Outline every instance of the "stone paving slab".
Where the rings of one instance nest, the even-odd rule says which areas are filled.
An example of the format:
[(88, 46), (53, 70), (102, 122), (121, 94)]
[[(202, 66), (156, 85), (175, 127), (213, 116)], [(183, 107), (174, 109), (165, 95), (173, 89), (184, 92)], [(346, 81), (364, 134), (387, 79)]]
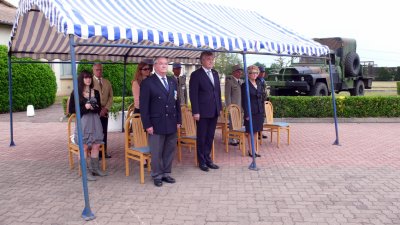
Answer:
[(174, 162), (173, 175), (177, 180), (176, 184), (165, 184), (160, 189), (154, 186), (148, 172), (145, 176), (145, 184), (139, 184), (138, 164), (134, 162), (130, 177), (125, 176), (123, 144), (124, 140), (122, 132), (109, 133), (110, 152), (114, 158), (106, 159), (110, 175), (89, 183), (89, 192), (91, 208), (98, 218), (87, 223), (80, 216), (84, 207), (81, 178), (77, 175), (77, 169), (71, 171), (68, 167), (66, 133), (66, 122), (59, 122), (60, 113), (53, 112), (56, 107), (45, 116), (39, 115), (31, 121), (17, 119), (14, 125), (14, 139), (16, 146), (9, 148), (9, 122), (0, 114), (0, 224), (87, 224), (91, 225), (104, 224), (196, 224), (218, 225), (255, 224), (302, 224), (306, 225), (327, 224), (400, 224), (400, 141), (398, 137), (400, 125), (396, 123), (349, 123), (339, 124), (339, 146), (331, 144), (335, 141), (335, 131), (333, 123), (291, 123), (291, 145), (285, 144), (286, 134), (282, 134), (281, 147), (277, 148), (275, 142), (263, 141), (261, 153), (262, 157), (257, 159), (258, 172), (249, 170), (250, 157), (242, 157), (237, 147), (231, 147), (229, 153), (224, 152), (219, 131), (216, 137), (216, 162), (222, 168), (205, 173), (194, 166), (193, 153), (185, 149), (182, 162)]

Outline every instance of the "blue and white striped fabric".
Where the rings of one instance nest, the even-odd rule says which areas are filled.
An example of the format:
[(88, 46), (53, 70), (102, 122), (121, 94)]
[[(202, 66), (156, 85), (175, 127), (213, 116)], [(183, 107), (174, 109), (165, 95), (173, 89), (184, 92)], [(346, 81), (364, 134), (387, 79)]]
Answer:
[[(326, 55), (329, 51), (328, 47), (321, 45), (290, 30), (276, 24), (253, 11), (244, 10), (187, 0), (42, 0), (21, 0), (12, 32), (9, 48), (14, 56), (23, 57), (70, 60), (68, 35), (73, 34), (77, 43), (125, 44), (135, 46), (135, 48), (87, 46), (80, 46), (76, 48), (76, 59), (123, 61), (125, 55), (130, 62), (137, 62), (145, 58), (150, 58), (158, 56), (166, 56), (172, 60), (187, 63), (196, 63), (200, 53), (186, 48), (195, 48), (234, 51), (244, 51), (248, 53), (295, 54), (315, 56)], [(142, 46), (174, 47), (176, 49), (150, 49)], [(185, 48), (187, 50), (180, 50), (175, 47)]]

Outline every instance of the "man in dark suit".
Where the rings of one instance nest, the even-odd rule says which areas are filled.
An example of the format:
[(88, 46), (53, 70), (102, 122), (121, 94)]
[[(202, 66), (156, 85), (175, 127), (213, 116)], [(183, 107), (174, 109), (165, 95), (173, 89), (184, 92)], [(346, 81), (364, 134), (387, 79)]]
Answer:
[(206, 51), (201, 53), (200, 59), (202, 67), (194, 71), (191, 75), (189, 83), (189, 96), (190, 98), (193, 116), (197, 124), (197, 156), (199, 162), (199, 166), (202, 171), (209, 171), (209, 168), (214, 169), (220, 168), (212, 162), (210, 155), (213, 142), (218, 117), (222, 108), (220, 82), (218, 72), (212, 69), (214, 65), (214, 61), (215, 57), (213, 53), (214, 52)]
[(170, 176), (171, 173), (172, 163), (175, 153), (177, 138), (177, 129), (181, 123), (180, 105), (177, 93), (177, 85), (174, 79), (167, 77), (168, 63), (167, 59), (163, 57), (159, 57), (155, 59), (154, 66), (155, 73), (146, 79), (142, 81), (140, 91), (140, 112), (143, 125), (149, 135), (148, 138), (149, 146), (152, 158), (151, 163), (152, 170), (151, 174), (154, 180), (154, 185), (158, 187), (162, 186), (163, 182), (170, 183), (175, 183), (175, 179)]

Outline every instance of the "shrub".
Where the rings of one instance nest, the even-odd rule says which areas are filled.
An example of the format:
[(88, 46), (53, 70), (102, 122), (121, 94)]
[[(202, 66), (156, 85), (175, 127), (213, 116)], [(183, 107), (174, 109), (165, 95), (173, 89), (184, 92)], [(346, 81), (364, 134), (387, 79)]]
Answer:
[[(107, 79), (111, 82), (113, 90), (113, 95), (116, 96), (121, 96), (123, 95), (123, 91), (124, 69), (124, 65), (120, 64), (103, 64), (103, 77)], [(127, 65), (126, 80), (126, 89), (125, 96), (132, 96), (131, 84), (132, 78), (133, 80), (133, 75), (136, 70), (137, 65)], [(92, 64), (79, 64), (77, 69), (78, 73), (78, 74), (83, 70), (93, 71), (92, 70)]]
[[(50, 66), (45, 63), (16, 63), (12, 65), (12, 73), (13, 111), (22, 111), (26, 110), (27, 105), (32, 105), (38, 109), (47, 107), (51, 105), (55, 102), (57, 87), (55, 75)], [(8, 112), (9, 110), (8, 70), (7, 57), (7, 47), (4, 45), (0, 45), (0, 87), (2, 87), (0, 90), (0, 113)], [(26, 58), (18, 59), (20, 61), (32, 61), (32, 59)], [(17, 60), (13, 56), (12, 60)]]
[[(400, 117), (400, 96), (355, 96), (347, 97), (341, 96), (336, 98), (336, 102), (337, 116), (347, 118), (353, 117), (357, 118), (368, 117)], [(298, 97), (276, 96), (271, 96), (269, 100), (273, 103), (274, 109), (274, 117), (291, 117), (295, 118), (304, 117), (313, 117), (318, 118), (333, 117), (332, 97), (308, 97), (304, 96)]]
[(397, 89), (397, 95), (400, 95), (400, 81), (398, 81), (397, 83), (396, 81)]

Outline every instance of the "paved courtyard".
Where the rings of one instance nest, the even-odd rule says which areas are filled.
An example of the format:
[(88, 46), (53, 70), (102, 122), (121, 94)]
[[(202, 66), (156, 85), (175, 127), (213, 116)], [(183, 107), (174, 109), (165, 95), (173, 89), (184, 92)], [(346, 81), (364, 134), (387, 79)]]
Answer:
[(251, 157), (242, 157), (237, 147), (231, 147), (229, 153), (225, 153), (219, 131), (216, 137), (216, 163), (222, 168), (205, 173), (194, 166), (193, 152), (185, 151), (182, 163), (175, 162), (172, 176), (178, 180), (176, 184), (165, 184), (160, 188), (155, 187), (147, 172), (144, 185), (139, 183), (138, 166), (135, 162), (130, 176), (126, 178), (124, 170), (123, 134), (119, 132), (109, 133), (109, 149), (113, 157), (107, 160), (107, 167), (110, 175), (88, 184), (91, 208), (97, 218), (86, 223), (81, 217), (84, 204), (81, 179), (77, 173), (77, 169), (71, 171), (68, 166), (67, 153), (67, 124), (64, 119), (61, 123), (62, 111), (60, 105), (54, 105), (48, 109), (36, 110), (36, 116), (28, 118), (24, 112), (14, 114), (14, 139), (16, 146), (10, 147), (9, 114), (0, 115), (0, 225), (21, 224), (141, 224), (205, 224), (209, 225), (238, 224), (302, 224), (306, 225), (323, 224), (400, 224), (400, 123), (339, 123), (340, 146), (332, 145), (335, 139), (334, 123), (291, 123), (291, 144), (287, 146), (283, 135), (281, 148), (276, 148), (276, 142), (264, 142), (257, 164), (259, 171), (252, 171), (248, 169)]

